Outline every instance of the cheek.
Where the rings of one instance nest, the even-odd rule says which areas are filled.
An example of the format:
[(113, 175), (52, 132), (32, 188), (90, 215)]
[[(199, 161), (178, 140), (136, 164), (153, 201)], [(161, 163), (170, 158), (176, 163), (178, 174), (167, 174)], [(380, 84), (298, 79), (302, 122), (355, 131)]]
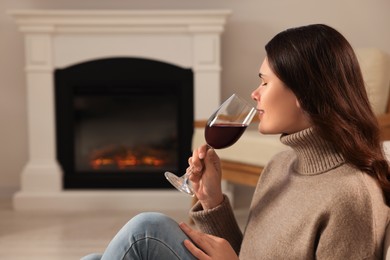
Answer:
[(271, 134), (278, 134), (284, 132), (285, 126), (286, 125), (290, 124), (290, 120), (291, 116), (280, 109), (278, 110), (274, 109), (276, 110), (270, 110), (266, 113), (264, 115), (261, 121), (260, 122), (260, 129), (262, 133)]
[(267, 103), (266, 112), (263, 116), (261, 121), (259, 127), (260, 132), (264, 134), (274, 134), (287, 133), (294, 129), (300, 109), (296, 105), (295, 99), (290, 99), (276, 98), (274, 99), (269, 99)]

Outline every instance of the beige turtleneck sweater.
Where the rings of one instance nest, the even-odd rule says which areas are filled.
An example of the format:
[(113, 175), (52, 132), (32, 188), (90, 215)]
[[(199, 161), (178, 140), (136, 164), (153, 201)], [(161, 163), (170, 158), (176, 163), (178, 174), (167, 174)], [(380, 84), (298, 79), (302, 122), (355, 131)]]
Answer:
[(267, 259), (382, 259), (382, 243), (388, 216), (388, 208), (385, 203), (381, 190), (374, 179), (368, 175), (351, 167), (345, 163), (343, 156), (337, 153), (332, 146), (317, 137), (312, 129), (307, 129), (297, 133), (281, 137), (281, 142), (291, 147), (292, 151), (285, 151), (275, 156), (263, 171), (252, 199), (247, 226), (243, 236), (238, 226), (229, 202), (226, 197), (222, 204), (212, 210), (203, 210), (199, 202), (192, 209), (190, 214), (199, 228), (205, 232), (227, 239), (239, 255), (241, 260)]

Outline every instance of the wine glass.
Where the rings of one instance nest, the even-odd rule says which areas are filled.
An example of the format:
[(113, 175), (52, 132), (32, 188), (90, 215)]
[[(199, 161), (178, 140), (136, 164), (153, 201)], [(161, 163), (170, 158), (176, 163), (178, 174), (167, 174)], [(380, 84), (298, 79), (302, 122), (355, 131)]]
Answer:
[[(219, 107), (209, 118), (205, 128), (205, 139), (208, 146), (214, 149), (219, 149), (226, 148), (234, 144), (241, 136), (252, 120), (257, 111), (256, 109), (243, 99), (236, 94), (234, 94), (225, 101)], [(179, 177), (173, 173), (169, 172), (165, 172), (165, 176), (170, 183), (180, 191), (181, 191), (194, 197), (194, 193), (189, 182), (189, 177), (192, 172), (191, 170), (186, 172), (183, 176)]]

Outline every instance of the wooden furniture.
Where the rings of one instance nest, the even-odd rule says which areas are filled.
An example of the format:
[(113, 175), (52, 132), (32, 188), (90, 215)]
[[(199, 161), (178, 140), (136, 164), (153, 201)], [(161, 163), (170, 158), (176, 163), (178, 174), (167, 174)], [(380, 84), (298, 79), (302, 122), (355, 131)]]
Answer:
[(240, 184), (255, 187), (257, 183), (259, 177), (263, 169), (263, 167), (236, 162), (225, 160), (221, 160), (222, 174), (222, 179), (226, 180), (232, 183)]

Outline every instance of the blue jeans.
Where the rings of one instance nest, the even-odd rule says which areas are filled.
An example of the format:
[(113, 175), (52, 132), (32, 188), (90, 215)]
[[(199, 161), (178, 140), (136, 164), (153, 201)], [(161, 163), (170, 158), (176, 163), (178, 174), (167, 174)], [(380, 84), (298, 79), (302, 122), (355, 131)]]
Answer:
[(121, 229), (111, 241), (103, 254), (93, 254), (83, 257), (82, 260), (107, 260), (142, 259), (146, 259), (150, 260), (157, 259), (184, 260), (191, 259), (195, 259), (183, 244), (184, 239), (189, 239), (174, 220), (160, 213), (141, 213), (133, 218), (125, 225)]

